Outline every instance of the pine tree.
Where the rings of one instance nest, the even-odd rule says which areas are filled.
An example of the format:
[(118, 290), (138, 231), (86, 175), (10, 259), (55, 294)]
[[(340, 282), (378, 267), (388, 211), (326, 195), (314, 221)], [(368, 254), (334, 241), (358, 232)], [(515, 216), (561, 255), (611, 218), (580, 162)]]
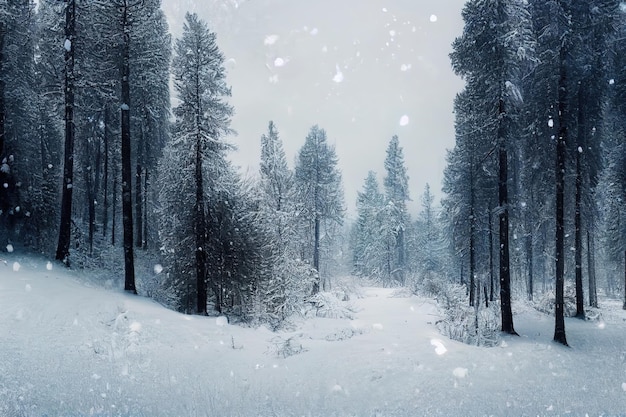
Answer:
[(320, 248), (322, 233), (329, 230), (329, 225), (324, 226), (326, 222), (341, 224), (344, 212), (343, 203), (343, 192), (341, 184), (341, 175), (337, 167), (337, 158), (334, 148), (327, 143), (326, 132), (316, 125), (311, 128), (303, 146), (299, 151), (295, 171), (295, 179), (297, 194), (297, 200), (300, 205), (298, 209), (304, 222), (301, 226), (305, 240), (303, 247), (303, 253), (312, 257), (312, 266), (318, 274), (313, 285), (312, 294), (319, 293), (321, 281), (321, 271)]
[(76, 40), (76, 5), (75, 0), (69, 0), (66, 5), (65, 16), (65, 40), (64, 44), (65, 54), (64, 86), (65, 102), (65, 140), (63, 186), (61, 210), (61, 221), (59, 231), (59, 239), (55, 258), (69, 266), (69, 250), (71, 235), (72, 198), (74, 182), (74, 137), (75, 133), (74, 110), (74, 98), (75, 94), (74, 87), (74, 55)]
[(410, 220), (407, 210), (406, 205), (410, 200), (408, 186), (408, 177), (404, 161), (403, 149), (400, 147), (398, 137), (394, 135), (389, 144), (387, 150), (387, 154), (384, 165), (386, 171), (386, 175), (384, 179), (384, 185), (388, 209), (390, 233), (391, 231), (395, 237), (394, 248), (394, 258), (392, 262), (392, 269), (390, 272), (401, 285), (405, 283), (407, 268), (406, 255), (406, 233)]
[[(217, 202), (207, 201), (211, 196), (216, 197), (220, 176), (228, 167), (223, 152), (228, 148), (221, 139), (230, 132), (229, 126), (232, 109), (224, 100), (231, 94), (225, 80), (224, 58), (216, 43), (216, 36), (197, 15), (187, 13), (182, 37), (176, 41), (173, 65), (174, 83), (180, 102), (174, 110), (176, 121), (173, 137), (161, 161), (162, 183), (167, 184), (160, 196), (161, 204), (161, 236), (169, 261), (171, 285), (178, 294), (178, 299), (188, 300), (180, 305), (189, 313), (194, 303), (196, 314), (207, 314), (207, 286), (208, 250), (211, 240), (215, 241), (217, 231), (209, 228), (210, 223), (207, 219), (211, 207), (215, 207)], [(189, 197), (181, 199), (175, 197), (181, 193)], [(215, 304), (221, 305), (219, 298)]]
[(482, 85), (483, 96), (473, 105), (491, 116), (493, 123), (497, 125), (494, 141), (498, 152), (498, 207), (500, 246), (500, 298), (502, 318), (502, 331), (515, 335), (511, 306), (509, 243), (509, 196), (508, 183), (510, 176), (508, 168), (512, 123), (517, 110), (523, 102), (520, 90), (522, 77), (534, 52), (531, 22), (527, 2), (520, 0), (477, 0), (468, 2), (463, 11), (465, 26), (463, 35), (455, 40), (451, 56), (453, 67), (456, 73), (466, 78), (469, 84)]
[(373, 171), (369, 171), (364, 183), (362, 191), (358, 192), (356, 205), (358, 217), (353, 232), (353, 273), (359, 276), (369, 277), (378, 279), (382, 278), (386, 269), (384, 240), (381, 235), (383, 210), (385, 206), (385, 198), (380, 189), (376, 175)]

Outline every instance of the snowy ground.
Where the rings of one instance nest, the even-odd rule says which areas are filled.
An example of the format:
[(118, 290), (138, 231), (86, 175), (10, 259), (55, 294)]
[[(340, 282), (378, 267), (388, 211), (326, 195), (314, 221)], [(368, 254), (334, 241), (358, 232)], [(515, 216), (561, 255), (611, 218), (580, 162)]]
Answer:
[[(45, 260), (2, 254), (0, 264), (0, 416), (81, 416), (85, 415), (162, 416), (513, 416), (601, 416), (626, 415), (626, 316), (615, 302), (602, 322), (584, 322), (572, 319), (566, 321), (570, 349), (551, 343), (553, 319), (527, 308), (515, 315), (515, 327), (522, 337), (505, 337), (502, 345), (495, 348), (476, 348), (442, 338), (433, 324), (438, 318), (436, 307), (428, 299), (393, 297), (393, 289), (365, 288), (361, 298), (349, 302), (356, 310), (353, 319), (313, 319), (302, 322), (296, 331), (280, 333), (225, 324), (221, 319), (183, 315), (167, 310), (152, 301), (95, 285), (77, 272), (69, 272), (55, 264), (47, 266)], [(290, 350), (296, 354), (285, 357), (281, 354)]]

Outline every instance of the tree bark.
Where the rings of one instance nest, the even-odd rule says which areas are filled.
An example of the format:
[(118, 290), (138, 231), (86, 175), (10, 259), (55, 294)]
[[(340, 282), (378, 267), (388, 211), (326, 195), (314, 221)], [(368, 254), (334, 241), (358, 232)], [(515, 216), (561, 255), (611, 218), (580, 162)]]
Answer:
[(624, 300), (623, 309), (626, 310), (626, 248), (624, 251)]
[(316, 271), (317, 275), (314, 281), (312, 293), (317, 294), (320, 288), (320, 238), (320, 220), (319, 215), (316, 214), (314, 221), (314, 243), (313, 262), (313, 266)]
[(109, 171), (109, 127), (108, 106), (105, 104), (104, 113), (104, 125), (103, 138), (104, 142), (103, 169), (103, 210), (102, 225), (103, 237), (106, 237), (108, 224), (108, 216), (109, 204), (108, 193)]
[[(206, 274), (207, 276), (206, 242), (207, 230), (205, 213), (202, 165), (203, 160), (202, 153), (202, 139), (199, 132), (196, 143), (195, 179), (196, 185), (195, 223), (196, 259), (197, 313), (207, 315), (207, 291)], [(221, 303), (218, 298), (216, 304), (220, 309)]]
[(143, 199), (142, 190), (143, 184), (142, 175), (143, 171), (141, 162), (138, 156), (136, 165), (135, 182), (135, 216), (136, 220), (135, 229), (136, 236), (135, 241), (135, 246), (138, 248), (143, 248)]
[[(533, 261), (534, 257), (533, 256), (533, 235), (530, 231), (526, 237), (526, 253), (528, 273), (528, 300), (532, 301), (534, 297), (534, 284), (533, 267), (534, 269)], [(529, 228), (533, 226), (529, 224)]]
[(495, 278), (493, 250), (493, 234), (492, 215), (491, 210), (487, 210), (489, 230), (488, 229), (489, 241), (489, 257), (490, 279), (490, 286), (489, 301), (493, 302), (495, 298)]
[(576, 303), (576, 318), (585, 319), (582, 268), (582, 228), (581, 205), (583, 189), (582, 172), (582, 149), (584, 141), (583, 136), (585, 133), (585, 123), (583, 111), (583, 98), (582, 85), (579, 85), (578, 92), (578, 132), (576, 140), (577, 148), (575, 152), (576, 158), (575, 201), (575, 281)]
[[(5, 82), (3, 77), (0, 77), (0, 164), (3, 159), (5, 136), (5, 116), (6, 112), (5, 103)], [(5, 55), (4, 52), (4, 47), (6, 31), (6, 26), (4, 22), (0, 22), (0, 73), (3, 73)]]
[(123, 223), (124, 245), (125, 283), (125, 290), (136, 294), (134, 267), (133, 236), (133, 216), (132, 193), (131, 147), (130, 124), (130, 37), (129, 6), (126, 3), (122, 8), (122, 24), (123, 36), (121, 86), (122, 94), (121, 117), (121, 142), (122, 170), (122, 217)]
[(75, 130), (74, 117), (74, 62), (75, 40), (76, 33), (75, 28), (76, 7), (75, 0), (67, 0), (66, 10), (65, 35), (65, 52), (64, 56), (65, 64), (65, 78), (64, 83), (65, 105), (65, 130), (64, 163), (62, 187), (61, 217), (60, 222), (59, 235), (55, 259), (63, 262), (66, 266), (70, 266), (69, 252), (71, 236), (71, 224), (73, 181), (74, 143)]
[[(469, 305), (474, 307), (475, 303), (476, 284), (475, 279), (475, 224), (474, 201), (474, 197), (473, 176), (470, 172), (470, 243), (469, 252), (470, 257), (469, 262)], [(472, 164), (471, 170), (472, 172), (474, 168)]]
[(565, 60), (567, 56), (564, 46), (562, 47), (560, 53), (559, 89), (558, 94), (558, 114), (559, 130), (556, 151), (556, 211), (555, 216), (556, 222), (555, 245), (555, 253), (556, 273), (555, 284), (556, 288), (555, 307), (555, 324), (554, 341), (567, 346), (564, 316), (564, 199), (567, 132), (566, 118), (565, 117), (567, 109), (566, 105), (567, 97), (567, 74)]
[(587, 264), (588, 268), (589, 290), (589, 303), (590, 307), (598, 308), (597, 285), (595, 270), (595, 244), (593, 235), (589, 229), (593, 228), (593, 221), (590, 219), (591, 223), (587, 232)]
[(508, 175), (508, 159), (506, 147), (506, 139), (508, 132), (505, 124), (507, 116), (506, 114), (504, 100), (500, 98), (499, 105), (499, 125), (498, 129), (499, 157), (499, 179), (498, 183), (499, 207), (499, 243), (500, 263), (499, 267), (500, 277), (500, 296), (502, 323), (502, 331), (511, 334), (517, 334), (514, 329), (511, 301), (509, 247), (509, 224), (508, 201), (508, 189), (507, 185)]

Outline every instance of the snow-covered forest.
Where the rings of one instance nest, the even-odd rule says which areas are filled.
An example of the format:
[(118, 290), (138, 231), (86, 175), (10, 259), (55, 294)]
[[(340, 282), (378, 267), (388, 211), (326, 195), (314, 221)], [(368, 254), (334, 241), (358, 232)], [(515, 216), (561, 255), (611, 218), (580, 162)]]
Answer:
[[(268, 119), (258, 133), (259, 169), (245, 171), (231, 161), (238, 147), (228, 63), (215, 29), (196, 13), (186, 13), (180, 35), (173, 38), (160, 0), (1, 0), (0, 5), (0, 263), (0, 329), (9, 336), (0, 353), (0, 412), (9, 415), (308, 415), (561, 415), (565, 414), (616, 415), (626, 409), (626, 3), (614, 0), (468, 0), (462, 10), (463, 27), (450, 47), (449, 65), (465, 84), (461, 92), (446, 99), (454, 103), (454, 146), (448, 150), (440, 196), (433, 183), (416, 192), (407, 171), (419, 159), (402, 145), (412, 139), (390, 129), (378, 159), (383, 170), (365, 169), (355, 200), (345, 187), (341, 169), (352, 162), (340, 159), (336, 148), (350, 132), (328, 132), (322, 124), (308, 126), (291, 161), (278, 123)], [(289, 366), (303, 378), (316, 366), (335, 375), (334, 381), (311, 377), (311, 384), (289, 391), (261, 388), (263, 378), (244, 367), (273, 362), (272, 384), (298, 383)], [(541, 393), (529, 388), (508, 397), (497, 384), (501, 377), (515, 388), (552, 378), (565, 385), (591, 374), (580, 399), (557, 388)], [(67, 364), (33, 366), (34, 362), (66, 354), (88, 370), (86, 382)], [(358, 358), (339, 365), (336, 375), (325, 362), (353, 353)], [(450, 386), (432, 380), (444, 365), (450, 368)], [(128, 393), (154, 376), (156, 392)], [(174, 403), (159, 402), (159, 389), (180, 392)], [(359, 345), (360, 340), (402, 357), (377, 355)], [(466, 389), (455, 405), (446, 405), (448, 389)], [(222, 362), (202, 375), (195, 362)], [(343, 83), (345, 69), (337, 64), (331, 82)], [(408, 367), (421, 376), (400, 375), (389, 385), (397, 370)], [(60, 386), (73, 377), (75, 396)], [(77, 330), (62, 340), (68, 319)], [(274, 67), (285, 66), (288, 58), (274, 58)], [(516, 366), (508, 362), (513, 353), (522, 357)], [(485, 391), (496, 392), (490, 409)], [(38, 379), (46, 380), (46, 389), (37, 389)], [(505, 370), (516, 378), (492, 374)], [(367, 399), (364, 391), (382, 392)], [(410, 123), (405, 114), (398, 125)]]

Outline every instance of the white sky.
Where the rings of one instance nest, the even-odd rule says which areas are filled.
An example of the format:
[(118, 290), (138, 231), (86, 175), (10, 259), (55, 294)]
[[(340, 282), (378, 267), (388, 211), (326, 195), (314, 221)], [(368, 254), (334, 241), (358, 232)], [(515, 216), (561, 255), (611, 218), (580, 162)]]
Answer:
[(450, 71), (449, 55), (452, 41), (462, 32), (461, 9), (466, 0), (240, 0), (162, 0), (175, 39), (179, 36), (186, 10), (197, 12), (218, 35), (218, 45), (227, 57), (228, 82), (232, 87), (235, 111), (232, 126), (239, 134), (233, 140), (240, 150), (233, 153), (232, 160), (245, 171), (257, 172), (260, 152), (260, 137), (266, 130), (269, 119), (277, 124), (291, 166), (311, 126), (318, 124), (327, 131), (329, 141), (335, 144), (343, 176), (348, 210), (353, 213), (357, 190), (361, 189), (368, 170), (376, 171), (382, 185), (386, 147), (393, 134), (399, 135), (409, 173), (413, 216), (419, 209), (420, 197), (427, 181), (439, 199), (446, 150), (454, 146), (453, 99), (464, 83)]

